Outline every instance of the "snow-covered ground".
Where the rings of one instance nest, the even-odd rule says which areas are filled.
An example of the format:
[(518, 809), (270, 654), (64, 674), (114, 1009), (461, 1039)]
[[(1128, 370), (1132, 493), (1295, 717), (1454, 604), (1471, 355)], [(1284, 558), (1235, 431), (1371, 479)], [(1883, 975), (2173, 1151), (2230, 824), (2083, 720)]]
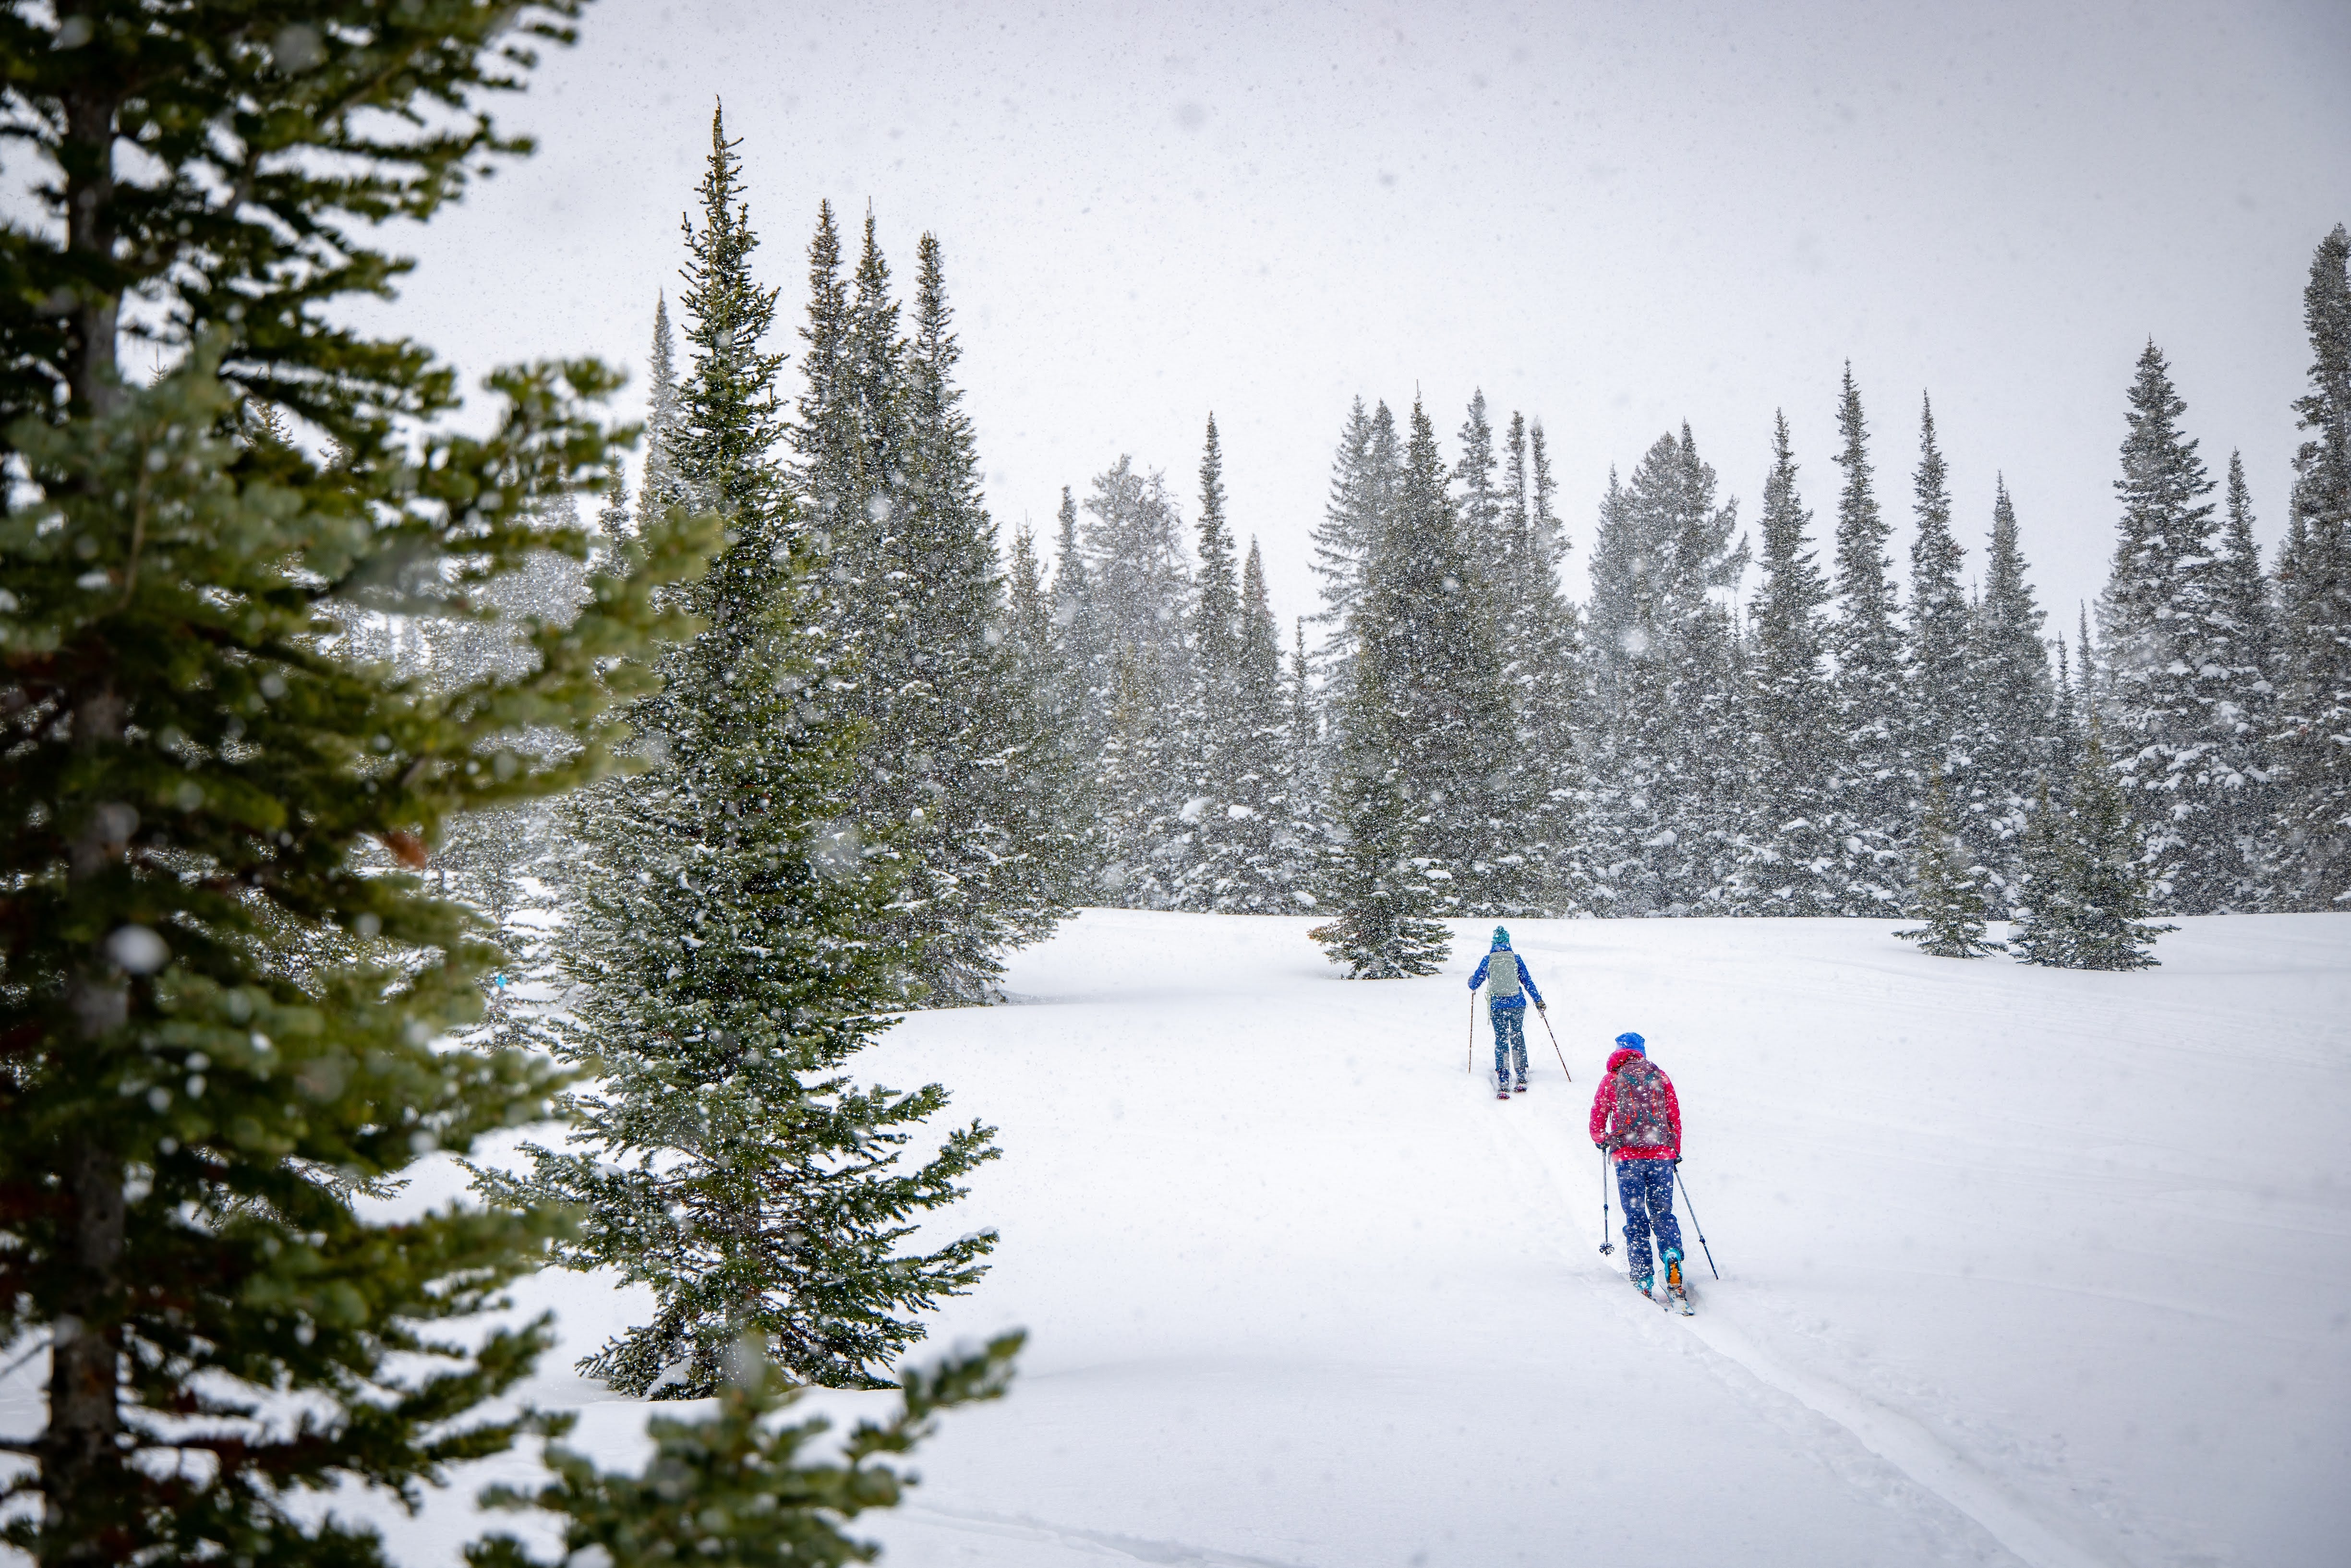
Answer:
[[(926, 1456), (920, 1502), (877, 1530), (895, 1563), (1604, 1563), (1650, 1559), (1791, 1564), (1917, 1563), (2337, 1564), (2351, 1561), (2351, 918), (2281, 916), (2186, 921), (2152, 972), (2100, 976), (1928, 958), (1862, 922), (1559, 923), (1515, 929), (1566, 1049), (1571, 1086), (1537, 1028), (1535, 1091), (1500, 1105), (1464, 1067), (1469, 969), (1485, 927), (1466, 927), (1445, 977), (1366, 985), (1335, 979), (1297, 921), (1090, 913), (1013, 972), (1023, 1006), (919, 1018), (882, 1051), (892, 1075), (939, 1077), (1000, 1129), (1007, 1155), (967, 1207), (1005, 1234), (996, 1274), (943, 1325), (950, 1334), (1023, 1322), (1034, 1332), (1024, 1380), (1004, 1406), (956, 1417)], [(1608, 1040), (1635, 1028), (1678, 1083), (1687, 1130), (1687, 1178), (1724, 1279), (1699, 1274), (1698, 1318), (1671, 1320), (1634, 1295), (1597, 1251), (1599, 1166), (1583, 1125)]]
[[(936, 1343), (1021, 1323), (1032, 1340), (1008, 1401), (946, 1416), (910, 1506), (865, 1521), (897, 1568), (1171, 1564), (1915, 1563), (2325, 1565), (2351, 1562), (2351, 916), (2185, 920), (2151, 972), (2101, 976), (1926, 958), (1867, 922), (1528, 923), (1512, 927), (1558, 1027), (1573, 1085), (1535, 1027), (1533, 1092), (1503, 1105), (1463, 1062), (1483, 925), (1466, 925), (1445, 976), (1406, 982), (1342, 982), (1293, 920), (1089, 912), (1012, 967), (1016, 1005), (914, 1017), (866, 1058), (868, 1073), (897, 1085), (941, 1080), (1007, 1150), (945, 1223), (1003, 1232), (994, 1273), (939, 1322)], [(1698, 1316), (1681, 1321), (1642, 1302), (1598, 1251), (1600, 1171), (1583, 1122), (1608, 1040), (1638, 1029), (1680, 1090), (1688, 1179), (1723, 1279), (1694, 1255)], [(561, 1312), (566, 1341), (531, 1392), (540, 1403), (584, 1409), (578, 1444), (632, 1464), (645, 1414), (564, 1370), (632, 1305), (591, 1279), (551, 1277), (525, 1293)], [(404, 1563), (444, 1568), (479, 1525), (461, 1500), (489, 1475), (528, 1476), (517, 1457), (471, 1475), (417, 1522), (381, 1514)], [(823, 1396), (844, 1415), (880, 1396)]]

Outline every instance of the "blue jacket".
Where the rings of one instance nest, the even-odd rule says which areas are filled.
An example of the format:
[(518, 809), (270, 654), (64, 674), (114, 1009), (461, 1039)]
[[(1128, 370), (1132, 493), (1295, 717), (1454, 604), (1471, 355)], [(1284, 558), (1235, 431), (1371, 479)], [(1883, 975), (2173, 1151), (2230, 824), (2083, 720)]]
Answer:
[(1489, 964), (1498, 957), (1507, 956), (1517, 965), (1522, 992), (1518, 998), (1495, 998), (1490, 1005), (1497, 1008), (1523, 1009), (1526, 1005), (1526, 998), (1531, 995), (1539, 1008), (1546, 1005), (1522, 959), (1513, 950), (1499, 948), (1489, 953), (1479, 964), (1468, 981), (1469, 988), (1474, 991), (1486, 982)]

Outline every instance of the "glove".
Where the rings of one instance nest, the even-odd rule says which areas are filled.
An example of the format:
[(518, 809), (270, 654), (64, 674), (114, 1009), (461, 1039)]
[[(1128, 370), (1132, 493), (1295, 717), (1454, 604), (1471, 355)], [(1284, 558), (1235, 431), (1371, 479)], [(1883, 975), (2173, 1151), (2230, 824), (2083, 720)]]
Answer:
[(1681, 1156), (1677, 1155), (1673, 1158), (1672, 1163), (1674, 1166), (1677, 1168), (1682, 1162)]

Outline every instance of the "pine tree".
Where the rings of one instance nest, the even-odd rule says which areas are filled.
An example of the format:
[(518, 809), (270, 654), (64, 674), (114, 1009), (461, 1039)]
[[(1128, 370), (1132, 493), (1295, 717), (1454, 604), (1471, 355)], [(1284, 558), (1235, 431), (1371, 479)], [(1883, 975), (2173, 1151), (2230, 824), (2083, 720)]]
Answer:
[(2071, 764), (2057, 755), (2056, 717), (2071, 694), (2053, 687), (2041, 629), (2045, 620), (2029, 583), (2012, 502), (2002, 479), (1998, 479), (1982, 595), (1970, 620), (1966, 678), (1974, 735), (1969, 746), (1973, 761), (1960, 810), (1960, 831), (1972, 862), (1988, 867), (1987, 896), (1995, 914), (2005, 915), (2015, 901), (2024, 875), (2019, 855), (2031, 809), (2025, 781), (2048, 769)]
[(1238, 869), (1249, 853), (1250, 832), (1244, 818), (1236, 815), (1249, 719), (1238, 712), (1240, 592), (1236, 575), (1233, 535), (1226, 516), (1220, 444), (1213, 414), (1208, 418), (1199, 474), (1200, 500), (1186, 688), (1183, 695), (1180, 723), (1184, 829), (1172, 845), (1168, 873), (1178, 908), (1216, 909), (1235, 888)]
[(1323, 733), (1306, 646), (1303, 616), (1293, 622), (1293, 646), (1286, 687), (1287, 711), (1283, 735), (1282, 793), (1285, 806), (1282, 832), (1277, 837), (1279, 882), (1289, 890), (1289, 902), (1302, 909), (1317, 908), (1323, 895), (1322, 869), (1327, 862), (1330, 833)]
[[(370, 616), (482, 615), (475, 595), (543, 549), (584, 557), (584, 535), (547, 526), (543, 502), (606, 480), (611, 443), (585, 404), (619, 383), (591, 361), (497, 371), (498, 418), (486, 434), (455, 434), (455, 373), (408, 339), (373, 340), (339, 320), (350, 295), (380, 290), (408, 265), (369, 243), (385, 212), (423, 221), (517, 144), (492, 125), (486, 97), (526, 79), (529, 44), (560, 42), (574, 7), (425, 6), (395, 26), (346, 6), (252, 42), (250, 7), (193, 4), (6, 13), (7, 111), (23, 156), (57, 171), (0, 241), (12, 283), (0, 311), (0, 438), (11, 479), (0, 521), (0, 812), (5, 815), (0, 998), (8, 1246), (0, 1249), (0, 1343), (47, 1352), (47, 1400), (20, 1413), (5, 1543), (41, 1564), (386, 1563), (382, 1541), (319, 1499), (374, 1487), (413, 1502), (455, 1463), (507, 1450), (524, 1423), (498, 1410), (549, 1340), (546, 1321), (485, 1324), (507, 1284), (542, 1263), (556, 1216), (369, 1207), (423, 1156), (545, 1114), (551, 1076), (525, 1057), (463, 1044), (499, 954), (482, 927), (416, 874), (465, 813), (517, 805), (597, 776), (622, 738), (606, 705), (639, 688), (607, 663), (675, 625), (655, 591), (696, 570), (716, 530), (685, 519), (650, 530), (569, 623), (518, 626), (532, 668), (440, 686), (397, 680), (345, 638)], [(118, 358), (134, 320), (163, 373), (125, 379)], [(264, 197), (227, 203), (262, 135)], [(265, 434), (274, 426), (331, 444), (326, 463)]]
[(2178, 928), (2148, 924), (2155, 892), (2140, 830), (2134, 821), (2104, 746), (2100, 726), (2091, 726), (2066, 805), (2052, 811), (2044, 796), (2028, 842), (2028, 911), (2022, 915), (2014, 944), (2020, 956), (2028, 963), (2082, 969), (2119, 970), (2153, 967), (2158, 963), (2149, 951), (2159, 935)]
[(1471, 552), (1452, 503), (1432, 425), (1416, 403), (1396, 513), (1374, 545), (1355, 627), (1360, 683), (1364, 666), (1376, 665), (1377, 705), (1349, 697), (1348, 723), (1372, 726), (1346, 739), (1350, 750), (1367, 754), (1363, 767), (1388, 773), (1409, 817), (1405, 836), (1420, 869), (1437, 885), (1436, 910), (1468, 915), (1496, 914), (1518, 896), (1524, 872), (1502, 860), (1512, 841), (1515, 805), (1499, 788), (1498, 766), (1516, 734), (1492, 632), (1489, 583)]
[(916, 946), (926, 1000), (977, 1002), (994, 996), (1005, 952), (1041, 939), (1070, 912), (1083, 830), (1058, 739), (1013, 672), (1003, 641), (1003, 599), (991, 522), (982, 499), (976, 437), (954, 374), (961, 354), (946, 298), (942, 249), (934, 235), (921, 237), (913, 325), (900, 362), (885, 368), (899, 384), (885, 393), (899, 423), (892, 528), (867, 549), (890, 605), (867, 629), (861, 692), (867, 735), (862, 760), (866, 813), (915, 824), (911, 857), (896, 905)]
[(1930, 402), (1922, 401), (1921, 458), (1914, 477), (1916, 530), (1912, 545), (1907, 671), (1910, 705), (1908, 748), (1911, 769), (1922, 779), (1943, 779), (1947, 793), (1971, 794), (1970, 744), (1978, 727), (1969, 701), (1973, 691), (1967, 678), (1970, 609), (1959, 580), (1964, 554), (1953, 533), (1946, 465), (1937, 442)]
[(2281, 811), (2287, 866), (2280, 895), (2290, 906), (2305, 909), (2340, 908), (2351, 900), (2351, 232), (2338, 225), (2316, 249), (2304, 298), (2304, 319), (2313, 351), (2308, 392), (2294, 403), (2299, 428), (2309, 434), (2297, 450), (2286, 547), (2280, 560), (2282, 714), (2274, 753), (2283, 772)]
[(640, 528), (687, 501), (676, 480), (670, 447), (678, 422), (678, 393), (674, 340), (664, 293), (658, 295), (648, 366), (648, 392), (644, 435), (646, 457), (636, 504), (635, 519)]
[(2020, 961), (2043, 967), (2074, 967), (2073, 939), (2078, 915), (2073, 886), (2069, 818), (2053, 799), (2045, 776), (2037, 781), (2035, 800), (2020, 842), (2021, 887), (2012, 909), (2014, 924), (2008, 947)]
[(1431, 973), (1448, 947), (1446, 932), (1427, 916), (1439, 910), (1477, 910), (1492, 893), (1492, 862), (1485, 857), (1495, 804), (1489, 784), (1493, 748), (1510, 740), (1510, 718), (1490, 641), (1490, 619), (1463, 546), (1432, 426), (1416, 402), (1395, 515), (1374, 541), (1352, 629), (1356, 655), (1335, 727), (1332, 846), (1322, 881), (1340, 914), (1313, 936), (1355, 978)]
[(1092, 609), (1092, 597), (1078, 532), (1078, 508), (1070, 487), (1064, 486), (1056, 521), (1054, 569), (1047, 591), (1056, 650), (1066, 671), (1075, 705), (1071, 741), (1087, 754), (1099, 747), (1103, 729), (1102, 698), (1109, 685), (1103, 671), (1100, 632)]
[[(804, 344), (800, 365), (802, 386), (789, 434), (794, 457), (793, 483), (800, 506), (800, 520), (828, 573), (848, 573), (848, 534), (858, 501), (852, 491), (859, 468), (859, 438), (850, 391), (850, 287), (841, 275), (841, 253), (838, 227), (829, 201), (820, 201), (816, 227), (809, 246), (809, 303), (806, 321), (798, 331)], [(837, 563), (831, 559), (840, 533), (844, 558)]]
[(994, 1238), (984, 1232), (920, 1254), (899, 1251), (921, 1214), (953, 1201), (962, 1175), (996, 1154), (985, 1127), (956, 1129), (910, 1170), (898, 1169), (904, 1145), (946, 1100), (936, 1084), (906, 1093), (855, 1085), (840, 1069), (905, 1003), (918, 948), (883, 916), (907, 861), (895, 828), (855, 816), (862, 735), (855, 662), (824, 647), (814, 544), (796, 524), (772, 454), (780, 438), (773, 382), (781, 360), (763, 348), (775, 298), (751, 283), (752, 231), (735, 147), (715, 119), (699, 225), (689, 225), (685, 334), (695, 353), (682, 389), (676, 473), (687, 493), (722, 502), (728, 548), (691, 601), (709, 629), (664, 661), (665, 689), (634, 714), (656, 766), (586, 796), (572, 825), (581, 842), (562, 958), (575, 995), (556, 1031), (559, 1056), (599, 1076), (569, 1098), (577, 1124), (568, 1149), (530, 1145), (528, 1175), (478, 1174), (484, 1191), (505, 1203), (564, 1202), (583, 1211), (582, 1233), (557, 1254), (570, 1268), (608, 1267), (653, 1291), (653, 1315), (604, 1344), (580, 1366), (624, 1394), (697, 1398), (719, 1390), (733, 1347), (749, 1333), (797, 1379), (865, 1385), (925, 1329), (903, 1316), (970, 1286)]
[(1735, 584), (1747, 561), (1745, 546), (1730, 547), (1737, 527), (1735, 504), (1716, 505), (1716, 472), (1700, 459), (1687, 427), (1657, 438), (1626, 485), (1612, 480), (1594, 545), (1587, 653), (1591, 663), (1590, 757), (1583, 850), (1593, 910), (1613, 915), (1683, 915), (1720, 897), (1736, 864), (1743, 805), (1741, 662), (1733, 621), (1715, 595)]
[(1542, 430), (1514, 411), (1505, 440), (1500, 515), (1495, 555), (1501, 566), (1495, 586), (1499, 645), (1519, 724), (1507, 794), (1516, 805), (1513, 853), (1524, 863), (1520, 894), (1504, 912), (1554, 917), (1576, 907), (1583, 876), (1577, 853), (1578, 808), (1583, 783), (1574, 725), (1582, 705), (1582, 659), (1574, 612), (1561, 591), (1558, 571), (1568, 544), (1549, 512), (1550, 476), (1545, 464), (1530, 472), (1530, 450), (1540, 459)]
[(1386, 727), (1396, 712), (1384, 689), (1390, 661), (1366, 655), (1350, 684), (1333, 790), (1329, 859), (1321, 879), (1337, 916), (1309, 934), (1352, 978), (1379, 979), (1436, 973), (1449, 951), (1449, 934), (1428, 915), (1437, 900), (1426, 857), (1414, 855), (1416, 818)]
[(1234, 538), (1225, 514), (1227, 494), (1223, 484), (1221, 449), (1213, 413), (1208, 418), (1199, 474), (1201, 502), (1197, 528), (1199, 565), (1194, 578), (1193, 650), (1204, 678), (1211, 684), (1228, 681), (1236, 664), (1240, 612), (1239, 592), (1236, 576)]
[(835, 1452), (820, 1441), (831, 1429), (824, 1418), (777, 1422), (806, 1392), (784, 1379), (755, 1342), (737, 1348), (711, 1414), (696, 1421), (657, 1417), (647, 1425), (653, 1453), (636, 1477), (598, 1470), (590, 1456), (561, 1446), (577, 1419), (569, 1414), (537, 1418), (554, 1479), (532, 1494), (499, 1484), (483, 1493), (483, 1506), (503, 1511), (536, 1511), (560, 1520), (561, 1557), (539, 1560), (512, 1535), (496, 1534), (467, 1549), (467, 1568), (574, 1568), (599, 1562), (627, 1568), (647, 1563), (698, 1561), (719, 1565), (787, 1563), (822, 1568), (872, 1561), (875, 1549), (842, 1534), (841, 1527), (862, 1511), (895, 1506), (917, 1478), (872, 1461), (880, 1455), (903, 1455), (935, 1429), (936, 1411), (1003, 1396), (1023, 1336), (1017, 1332), (904, 1376), (901, 1410), (886, 1423), (861, 1420)]
[(1458, 437), (1461, 452), (1452, 476), (1461, 493), (1455, 506), (1459, 523), (1474, 551), (1485, 549), (1503, 514), (1503, 497), (1496, 491), (1495, 476), (1497, 466), (1493, 431), (1482, 389), (1474, 390)]
[(1825, 660), (1823, 609), (1831, 594), (1805, 539), (1812, 515), (1802, 507), (1787, 422), (1776, 413), (1772, 465), (1763, 488), (1761, 581), (1750, 618), (1752, 738), (1749, 743), (1750, 809), (1742, 854), (1728, 903), (1740, 915), (1822, 915), (1840, 912), (1847, 901), (1834, 873), (1842, 862), (1835, 836), (1836, 809), (1827, 786), (1833, 755), (1834, 694)]
[(1268, 915), (1289, 912), (1304, 867), (1306, 848), (1290, 822), (1289, 747), (1290, 715), (1277, 625), (1270, 608), (1260, 552), (1253, 537), (1243, 565), (1240, 591), (1240, 626), (1231, 713), (1225, 725), (1233, 747), (1226, 808), (1227, 871), (1217, 878), (1213, 909)]
[(1024, 825), (1025, 850), (1039, 883), (1068, 898), (1092, 885), (1099, 867), (1100, 847), (1087, 784), (1093, 753), (1084, 715), (1085, 696), (1030, 535), (1025, 525), (1017, 531), (1007, 573), (1007, 601), (1003, 634), (1008, 663), (1007, 678), (1016, 693), (1017, 710), (1035, 730), (1024, 747), (1024, 791), (1033, 821)]
[(2220, 745), (2231, 753), (2237, 765), (2237, 779), (2220, 810), (2220, 830), (2232, 841), (2241, 879), (2230, 902), (2233, 908), (2260, 909), (2271, 904), (2277, 865), (2275, 763), (2271, 744), (2276, 727), (2278, 647), (2275, 610), (2253, 532), (2253, 511), (2240, 453), (2231, 452), (2212, 606), (2208, 622), (2207, 650), (2227, 677), (2228, 692), (2214, 706), (2213, 720)]
[(1329, 502), (1313, 533), (1311, 568), (1319, 578), (1322, 609), (1311, 619), (1324, 629), (1317, 672), (1335, 702), (1343, 686), (1353, 654), (1353, 617), (1364, 590), (1366, 568), (1375, 543), (1389, 524), (1402, 482), (1402, 450), (1392, 414), (1384, 402), (1367, 414), (1359, 396), (1351, 408), (1333, 462)]
[(2185, 412), (2160, 351), (2150, 341), (2137, 362), (2116, 489), (2123, 507), (2112, 572), (2098, 606), (2109, 689), (2103, 714), (2120, 739), (2116, 778), (2143, 831), (2159, 900), (2177, 912), (2203, 915), (2234, 908), (2255, 879), (2234, 831), (2233, 795), (2258, 781), (2251, 732), (2239, 727), (2231, 712), (2234, 686), (2220, 580), (2221, 553), (2208, 476), (2194, 442), (2179, 433), (2178, 419)]
[(1903, 847), (1909, 824), (1907, 733), (1895, 595), (1886, 548), (1890, 532), (1876, 499), (1863, 406), (1849, 364), (1844, 371), (1838, 421), (1844, 445), (1836, 460), (1844, 472), (1835, 542), (1835, 605), (1829, 644), (1836, 667), (1836, 750), (1831, 773), (1844, 831), (1839, 836), (1843, 854), (1834, 877), (1844, 891), (1843, 915), (1886, 917), (1900, 911)]
[(1969, 959), (2003, 949), (2004, 944), (1984, 939), (1988, 908), (1984, 894), (1984, 868), (1970, 862), (1941, 775), (1930, 772), (1926, 782), (1925, 805), (1915, 837), (1917, 859), (1913, 878), (1914, 915), (1926, 923), (1923, 926), (1894, 934), (1901, 939), (1919, 942), (1924, 954)]
[(1123, 455), (1112, 468), (1096, 476), (1082, 507), (1090, 518), (1077, 538), (1086, 595), (1083, 640), (1091, 648), (1101, 747), (1092, 789), (1102, 831), (1105, 886), (1112, 902), (1130, 907), (1165, 908), (1178, 902), (1177, 872), (1188, 829), (1182, 813), (1191, 800), (1180, 737), (1173, 733), (1192, 674), (1185, 628), (1190, 585), (1179, 541), (1180, 518), (1160, 473), (1140, 474)]

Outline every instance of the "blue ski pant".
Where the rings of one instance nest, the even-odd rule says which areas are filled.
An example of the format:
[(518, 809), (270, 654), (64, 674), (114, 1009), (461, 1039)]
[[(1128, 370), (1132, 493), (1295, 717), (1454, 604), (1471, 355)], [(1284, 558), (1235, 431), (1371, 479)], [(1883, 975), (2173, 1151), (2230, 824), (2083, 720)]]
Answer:
[(1679, 1259), (1682, 1255), (1682, 1237), (1672, 1207), (1675, 1165), (1670, 1159), (1619, 1159), (1615, 1166), (1624, 1215), (1623, 1231), (1630, 1278), (1638, 1281), (1655, 1278), (1649, 1239), (1654, 1229), (1661, 1255)]
[(1516, 1007), (1495, 1005), (1489, 1009), (1493, 1030), (1495, 1055), (1495, 1072), (1498, 1079), (1509, 1079), (1513, 1060), (1517, 1079), (1523, 1081), (1527, 1075), (1527, 1054), (1523, 1026), (1525, 1009), (1522, 1004)]

